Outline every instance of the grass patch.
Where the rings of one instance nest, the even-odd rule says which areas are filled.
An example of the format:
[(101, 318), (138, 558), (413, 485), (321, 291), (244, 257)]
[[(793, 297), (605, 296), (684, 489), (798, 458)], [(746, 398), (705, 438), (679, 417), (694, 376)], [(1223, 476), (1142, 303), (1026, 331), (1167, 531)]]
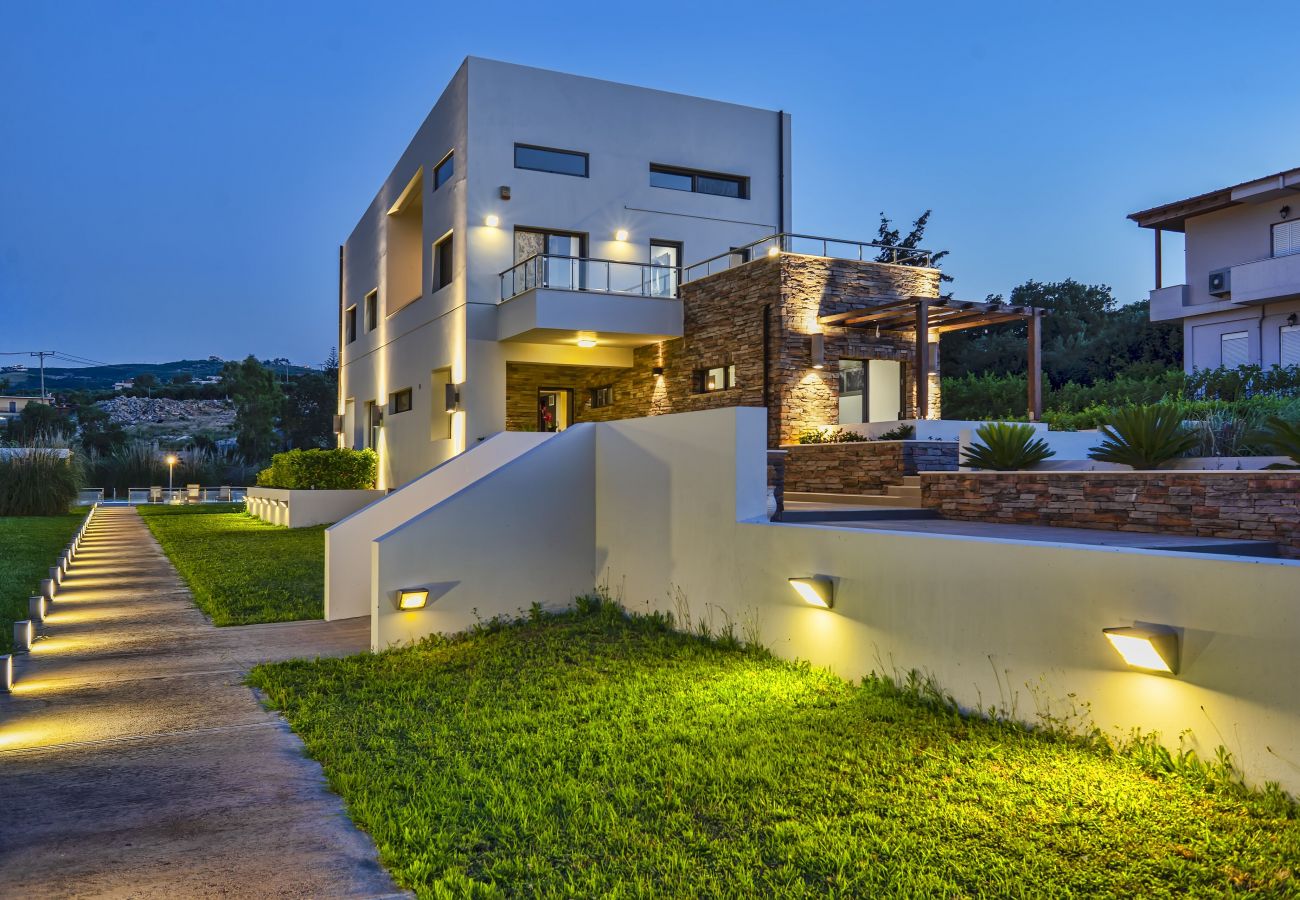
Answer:
[(229, 504), (189, 506), (140, 506), (139, 513), (187, 584), (196, 603), (218, 626), (237, 625), (322, 618), (324, 586), (324, 526), (292, 529), (267, 523), (243, 512), (241, 505)]
[(48, 576), (48, 568), (56, 563), (60, 551), (70, 542), (86, 513), (84, 511), (51, 516), (0, 517), (0, 654), (12, 651), (13, 622), (27, 618), (29, 597), (39, 593), (40, 581)]
[(423, 896), (1006, 896), (1167, 896), (1295, 892), (1300, 835), (1294, 804), (1278, 793), (1249, 793), (1205, 767), (1183, 766), (1184, 774), (1165, 772), (1150, 753), (1122, 753), (993, 721), (975, 720), (878, 680), (856, 684), (758, 652), (671, 631), (665, 618), (624, 618), (617, 608), (587, 604), (584, 612), (486, 628), (381, 654), (259, 665), (249, 679), (287, 717), (400, 884)]

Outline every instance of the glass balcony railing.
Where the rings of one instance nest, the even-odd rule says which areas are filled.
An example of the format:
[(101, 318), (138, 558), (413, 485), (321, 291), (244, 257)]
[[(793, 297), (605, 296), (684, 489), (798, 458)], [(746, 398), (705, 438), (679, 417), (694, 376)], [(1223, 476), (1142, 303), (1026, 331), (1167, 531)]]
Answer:
[(500, 299), (504, 301), (534, 288), (602, 292), (661, 298), (677, 298), (681, 270), (677, 267), (654, 264), (567, 256), (554, 254), (537, 254), (500, 273)]

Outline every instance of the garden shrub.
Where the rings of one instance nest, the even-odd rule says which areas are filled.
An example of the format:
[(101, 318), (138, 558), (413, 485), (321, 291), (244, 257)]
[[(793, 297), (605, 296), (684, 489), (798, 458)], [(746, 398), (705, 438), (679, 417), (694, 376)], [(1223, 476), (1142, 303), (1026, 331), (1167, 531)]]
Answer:
[(63, 456), (59, 450), (46, 447), (36, 447), (0, 453), (0, 516), (52, 516), (66, 514), (76, 499), (82, 483), (80, 467), (72, 456)]
[(373, 489), (376, 485), (378, 456), (372, 449), (356, 450), (340, 449), (296, 449), (273, 455), (271, 466), (257, 474), (258, 486), (289, 489), (342, 490)]
[(1129, 407), (1116, 411), (1109, 423), (1100, 428), (1104, 441), (1089, 451), (1089, 457), (1099, 461), (1128, 465), (1137, 470), (1155, 469), (1175, 458), (1183, 456), (1196, 447), (1198, 442), (1197, 436), (1186, 429), (1181, 411), (1176, 404), (1157, 404)]
[(1275, 454), (1289, 457), (1296, 465), (1300, 467), (1300, 422), (1288, 421), (1278, 416), (1270, 417), (1254, 439)]
[(1034, 428), (1027, 424), (993, 422), (981, 425), (976, 430), (976, 436), (979, 441), (963, 451), (963, 464), (971, 467), (996, 471), (1013, 471), (1030, 469), (1055, 454), (1044, 439), (1036, 437)]
[(827, 444), (857, 442), (863, 442), (871, 439), (857, 433), (836, 428), (823, 430), (815, 428), (810, 428), (796, 435), (796, 442), (800, 444)]

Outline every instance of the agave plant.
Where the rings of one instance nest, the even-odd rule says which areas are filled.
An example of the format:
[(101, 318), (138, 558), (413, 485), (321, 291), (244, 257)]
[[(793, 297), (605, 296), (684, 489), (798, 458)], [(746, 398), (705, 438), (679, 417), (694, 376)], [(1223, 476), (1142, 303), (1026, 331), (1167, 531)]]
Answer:
[(999, 471), (1008, 471), (1030, 469), (1054, 454), (1045, 440), (1036, 437), (1034, 428), (1029, 424), (986, 423), (975, 429), (978, 442), (963, 450), (963, 464), (975, 468)]
[(1300, 468), (1300, 421), (1296, 422), (1287, 421), (1279, 416), (1271, 416), (1255, 437), (1258, 442), (1277, 454), (1289, 457)]
[(1198, 436), (1185, 428), (1180, 411), (1176, 406), (1163, 404), (1122, 408), (1114, 412), (1109, 423), (1099, 428), (1105, 438), (1099, 446), (1090, 449), (1089, 456), (1098, 461), (1129, 465), (1136, 470), (1155, 469), (1175, 458), (1185, 455), (1198, 444)]

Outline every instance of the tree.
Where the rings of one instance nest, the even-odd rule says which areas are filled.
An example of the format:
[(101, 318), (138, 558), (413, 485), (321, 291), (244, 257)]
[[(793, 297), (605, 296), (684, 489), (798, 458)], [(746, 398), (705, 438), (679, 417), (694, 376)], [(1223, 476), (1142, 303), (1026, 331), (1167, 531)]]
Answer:
[(193, 379), (192, 373), (187, 372), (181, 372), (171, 376), (170, 383), (173, 385), (185, 385), (191, 383)]
[[(885, 245), (876, 258), (877, 262), (892, 263), (911, 266), (930, 266), (938, 268), (942, 260), (949, 254), (947, 250), (932, 252), (927, 255), (915, 254), (900, 254), (889, 248), (897, 248), (911, 250), (920, 249), (932, 210), (928, 209), (914, 220), (907, 236), (903, 237), (900, 230), (893, 227), (891, 220), (881, 211), (877, 239), (878, 243)], [(940, 282), (950, 282), (954, 280), (952, 276), (940, 273)]]
[(308, 372), (288, 382), (282, 418), (282, 428), (287, 446), (291, 448), (329, 448), (334, 446), (333, 417), (337, 404), (337, 390), (335, 382), (322, 373)]
[(70, 437), (75, 431), (75, 425), (62, 413), (48, 403), (28, 402), (16, 418), (10, 420), (4, 432), (5, 439), (19, 445), (56, 441)]
[(146, 391), (146, 394), (158, 386), (159, 382), (157, 377), (150, 373), (141, 373), (134, 376), (133, 383), (134, 388)]
[(277, 448), (276, 424), (282, 410), (284, 398), (272, 372), (260, 364), (251, 354), (241, 363), (230, 362), (224, 365), (222, 371), (222, 386), (236, 407), (236, 443), (240, 454), (250, 461), (265, 461)]
[(94, 451), (102, 455), (107, 455), (127, 443), (127, 435), (121, 425), (110, 421), (109, 414), (87, 400), (77, 406), (76, 415), (81, 445), (87, 452)]
[[(1070, 278), (1056, 283), (1025, 282), (1011, 291), (1011, 306), (1030, 305), (1049, 309), (1053, 312), (1042, 319), (1042, 366), (1053, 386), (1072, 381), (1084, 385), (1126, 374), (1150, 374), (1181, 366), (1182, 335), (1180, 326), (1149, 322), (1147, 301), (1120, 306), (1107, 285), (1085, 285)], [(1026, 324), (1019, 322), (958, 331), (945, 335), (940, 343), (941, 371), (948, 377), (969, 374), (1020, 374), (1026, 372)], [(998, 294), (987, 299), (1003, 299)]]

